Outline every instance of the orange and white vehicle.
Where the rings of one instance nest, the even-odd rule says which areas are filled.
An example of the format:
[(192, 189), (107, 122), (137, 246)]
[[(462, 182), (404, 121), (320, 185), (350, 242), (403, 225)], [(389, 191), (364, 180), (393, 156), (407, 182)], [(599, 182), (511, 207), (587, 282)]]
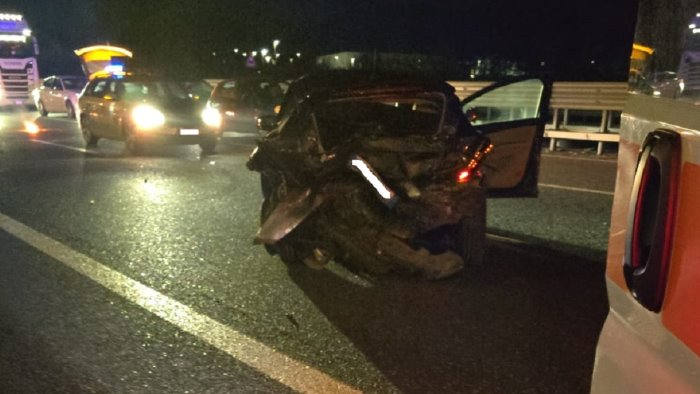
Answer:
[[(639, 90), (633, 86), (622, 116), (617, 177), (611, 222), (606, 275), (610, 309), (598, 342), (591, 391), (595, 393), (677, 393), (700, 392), (700, 93), (690, 89), (675, 97), (666, 97)], [(700, 33), (692, 21), (700, 10), (688, 9), (667, 15), (679, 15), (678, 23), (689, 26), (689, 30), (672, 42), (667, 39), (680, 29), (678, 24), (660, 24), (646, 19), (645, 8), (652, 2), (641, 0), (636, 42), (654, 49), (656, 58), (649, 64), (666, 68), (648, 69), (649, 73), (665, 71), (679, 66), (688, 50), (682, 46), (694, 42), (687, 35)]]

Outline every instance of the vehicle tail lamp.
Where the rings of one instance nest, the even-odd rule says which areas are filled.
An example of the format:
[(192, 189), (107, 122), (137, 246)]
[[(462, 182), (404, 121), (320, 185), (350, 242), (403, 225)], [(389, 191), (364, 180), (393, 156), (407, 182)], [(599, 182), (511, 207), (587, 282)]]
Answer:
[(161, 126), (165, 124), (165, 116), (161, 111), (150, 105), (144, 104), (135, 107), (132, 111), (132, 120), (137, 128), (143, 130), (150, 130)]
[(458, 172), (457, 179), (457, 183), (468, 183), (472, 176), (472, 173), (469, 168), (464, 168)]
[(201, 117), (204, 124), (210, 127), (217, 129), (221, 127), (222, 119), (221, 113), (217, 109), (210, 107), (206, 107), (202, 112)]
[(678, 134), (662, 129), (649, 134), (642, 147), (635, 174), (629, 210), (623, 270), (626, 282), (633, 296), (646, 308), (655, 312), (660, 311), (665, 293), (668, 271), (670, 263), (677, 198), (678, 179), (680, 170), (680, 138)]
[(479, 167), (481, 163), (493, 149), (493, 146), (488, 139), (482, 139), (477, 141), (471, 146), (465, 147), (464, 152), (463, 161), (467, 163), (466, 166), (461, 168), (457, 173), (456, 182), (459, 184), (464, 184), (468, 183), (477, 176), (480, 176)]

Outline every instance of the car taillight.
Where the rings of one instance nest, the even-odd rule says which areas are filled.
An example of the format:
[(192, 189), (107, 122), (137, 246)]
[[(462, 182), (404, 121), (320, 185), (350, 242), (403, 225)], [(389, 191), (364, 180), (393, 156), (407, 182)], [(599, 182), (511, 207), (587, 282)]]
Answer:
[(457, 176), (457, 182), (460, 183), (467, 183), (471, 178), (471, 172), (468, 168), (460, 171), (459, 172)]
[(629, 209), (627, 236), (623, 269), (626, 282), (633, 295), (643, 306), (652, 311), (658, 312), (662, 307), (671, 255), (671, 249), (675, 219), (676, 198), (680, 163), (680, 135), (669, 131), (658, 130), (648, 135), (643, 145), (636, 170)]
[(467, 163), (466, 166), (462, 167), (457, 173), (456, 182), (459, 184), (465, 184), (469, 182), (480, 174), (478, 169), (481, 163), (493, 149), (493, 146), (488, 139), (482, 138), (464, 149), (463, 161)]

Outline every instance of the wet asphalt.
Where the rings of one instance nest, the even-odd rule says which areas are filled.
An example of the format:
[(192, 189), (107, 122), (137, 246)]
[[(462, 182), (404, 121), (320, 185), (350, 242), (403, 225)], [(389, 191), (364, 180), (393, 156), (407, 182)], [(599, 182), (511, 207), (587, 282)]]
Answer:
[[(614, 157), (579, 151), (544, 155), (540, 182), (557, 187), (542, 187), (538, 198), (489, 201), (489, 240), (485, 270), (433, 283), (404, 277), (358, 277), (337, 266), (318, 271), (301, 266), (287, 266), (252, 243), (257, 228), (261, 198), (258, 177), (244, 167), (255, 137), (226, 138), (213, 156), (201, 157), (197, 146), (154, 147), (138, 158), (126, 155), (121, 142), (101, 141), (97, 148), (84, 152), (76, 123), (59, 114), (37, 120), (36, 113), (0, 112), (0, 213), (27, 225), (78, 252), (300, 362), (363, 392), (448, 393), (588, 393), (597, 336), (608, 309), (604, 284), (604, 257), (612, 196), (598, 191), (612, 192), (615, 173)], [(0, 393), (168, 393), (291, 392), (289, 387), (96, 283), (0, 229)], [(35, 137), (21, 131), (23, 120), (35, 120), (44, 130)]]

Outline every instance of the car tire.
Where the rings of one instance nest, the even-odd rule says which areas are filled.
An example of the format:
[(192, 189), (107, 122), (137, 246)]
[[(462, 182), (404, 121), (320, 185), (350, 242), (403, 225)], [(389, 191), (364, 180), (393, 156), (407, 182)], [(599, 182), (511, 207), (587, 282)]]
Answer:
[(472, 215), (461, 220), (456, 231), (455, 250), (462, 258), (464, 262), (464, 268), (468, 271), (479, 271), (483, 266), (484, 257), (486, 248), (486, 196), (482, 193), (476, 201)]
[(76, 118), (76, 114), (75, 109), (73, 105), (70, 101), (66, 101), (66, 107), (67, 117), (70, 119), (74, 119)]
[(37, 109), (40, 114), (40, 115), (45, 117), (48, 116), (49, 112), (47, 111), (43, 102), (44, 101), (39, 100), (37, 103)]
[(143, 153), (143, 143), (136, 138), (133, 134), (128, 134), (125, 140), (125, 147), (128, 153), (133, 156), (137, 156)]
[(217, 143), (217, 139), (214, 137), (202, 137), (200, 140), (199, 145), (203, 154), (205, 155), (214, 154)]
[(90, 127), (89, 123), (85, 117), (81, 118), (80, 126), (82, 134), (86, 147), (92, 147), (96, 146), (99, 140), (99, 137), (95, 136), (93, 132)]

